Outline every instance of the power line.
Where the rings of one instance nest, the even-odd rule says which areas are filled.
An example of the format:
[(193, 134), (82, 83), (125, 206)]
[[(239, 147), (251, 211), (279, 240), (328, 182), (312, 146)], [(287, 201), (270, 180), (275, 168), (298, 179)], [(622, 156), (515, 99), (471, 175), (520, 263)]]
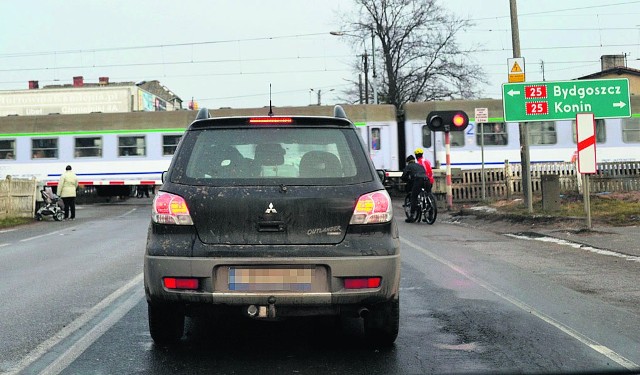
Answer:
[[(604, 8), (622, 5), (626, 5), (631, 4), (640, 3), (640, 1), (636, 0), (637, 1), (631, 1), (609, 4), (598, 5), (590, 6), (585, 6), (570, 8), (558, 9), (554, 10), (534, 12), (528, 13), (522, 13), (517, 16), (522, 17), (539, 15), (553, 13), (557, 13), (569, 11), (591, 9), (600, 8)], [(483, 20), (492, 20), (502, 18), (509, 18), (511, 15), (504, 15), (506, 16), (501, 16), (478, 18), (474, 18), (474, 21)]]
[[(603, 27), (598, 28), (544, 28), (540, 29), (532, 28), (520, 28), (519, 31), (543, 31), (541, 32), (550, 31), (631, 31), (636, 31), (640, 29), (637, 27), (613, 27), (609, 28)], [(472, 28), (472, 30), (482, 32), (510, 32), (510, 29), (492, 29)]]
[(134, 63), (91, 65), (68, 66), (44, 67), (18, 68), (0, 69), (0, 72), (27, 71), (52, 70), (77, 69), (103, 68), (124, 67), (146, 66), (163, 65), (203, 64), (231, 63), (246, 62), (262, 62), (271, 61), (294, 60), (310, 60), (314, 59), (341, 58), (354, 57), (351, 55), (338, 55), (334, 56), (307, 56), (285, 57), (265, 58), (243, 59), (204, 60), (190, 60), (167, 62), (152, 62)]
[(118, 47), (100, 48), (98, 49), (51, 51), (32, 52), (8, 54), (0, 54), (0, 58), (29, 57), (53, 55), (84, 53), (107, 52), (129, 50), (143, 49), (175, 47), (196, 46), (201, 45), (230, 43), (247, 42), (284, 39), (313, 36), (328, 35), (328, 31), (321, 33), (299, 34), (294, 35), (278, 36), (264, 37), (241, 39), (237, 39), (210, 41), (192, 42), (151, 45), (146, 45), (123, 47)]
[[(257, 94), (251, 94), (235, 96), (220, 97), (208, 98), (197, 98), (197, 100), (202, 101), (218, 100), (239, 99), (247, 98), (251, 97), (264, 96), (270, 94), (267, 92)], [(301, 89), (280, 91), (272, 92), (273, 95), (282, 94), (299, 93), (306, 92), (310, 89), (306, 88), (305, 89)], [(351, 84), (342, 84), (340, 85), (336, 85), (320, 87), (318, 89), (324, 90), (328, 89), (344, 87), (351, 86)]]

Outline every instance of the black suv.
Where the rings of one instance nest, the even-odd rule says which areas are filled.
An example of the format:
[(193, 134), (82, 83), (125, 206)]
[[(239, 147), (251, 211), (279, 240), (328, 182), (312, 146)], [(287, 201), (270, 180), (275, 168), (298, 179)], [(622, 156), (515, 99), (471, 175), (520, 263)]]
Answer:
[(364, 319), (365, 335), (376, 344), (392, 344), (397, 337), (399, 324), (400, 249), (397, 225), (393, 217), (391, 200), (383, 185), (380, 172), (375, 170), (357, 129), (346, 117), (341, 107), (336, 105), (334, 117), (281, 116), (209, 118), (209, 112), (203, 108), (182, 137), (160, 190), (154, 199), (144, 261), (144, 280), (151, 336), (155, 342), (165, 344), (177, 341), (183, 336), (185, 316), (203, 312), (241, 314), (257, 319), (276, 319), (292, 316), (327, 315), (360, 317)]

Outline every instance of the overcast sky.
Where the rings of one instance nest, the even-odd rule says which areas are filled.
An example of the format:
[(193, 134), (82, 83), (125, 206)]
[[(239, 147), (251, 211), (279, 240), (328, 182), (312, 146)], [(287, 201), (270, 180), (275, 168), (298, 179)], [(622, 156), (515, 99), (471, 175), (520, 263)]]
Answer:
[[(86, 0), (27, 0), (23, 1), (1, 1), (0, 90), (27, 89), (29, 80), (38, 80), (41, 86), (53, 84), (71, 84), (73, 76), (83, 76), (86, 82), (97, 82), (99, 77), (108, 76), (112, 82), (150, 80), (157, 79), (186, 102), (193, 98), (203, 107), (259, 107), (268, 105), (270, 83), (272, 87), (274, 106), (305, 105), (317, 102), (317, 93), (320, 89), (322, 104), (334, 104), (340, 101), (341, 93), (358, 74), (351, 68), (355, 56), (362, 53), (362, 47), (352, 45), (346, 37), (333, 36), (328, 33), (339, 29), (338, 15), (353, 11), (353, 2), (349, 0), (195, 0), (176, 1)], [(594, 0), (519, 0), (518, 7), (521, 46), (526, 65), (527, 81), (568, 80), (599, 71), (601, 54), (627, 54), (628, 67), (640, 69), (640, 1)], [(462, 48), (476, 47), (478, 51), (472, 55), (476, 63), (484, 67), (488, 84), (482, 87), (484, 97), (501, 98), (501, 84), (507, 81), (507, 58), (512, 57), (509, 0), (439, 0), (439, 4), (457, 15), (470, 18), (476, 25), (457, 36)]]

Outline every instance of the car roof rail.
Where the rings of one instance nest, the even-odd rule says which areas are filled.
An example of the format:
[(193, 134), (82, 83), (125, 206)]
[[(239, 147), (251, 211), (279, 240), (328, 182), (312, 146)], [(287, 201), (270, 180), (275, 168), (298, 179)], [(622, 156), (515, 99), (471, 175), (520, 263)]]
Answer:
[(207, 108), (200, 108), (196, 116), (196, 120), (208, 119), (211, 118), (209, 111)]
[(343, 108), (339, 105), (335, 105), (334, 108), (334, 117), (347, 119), (347, 116)]

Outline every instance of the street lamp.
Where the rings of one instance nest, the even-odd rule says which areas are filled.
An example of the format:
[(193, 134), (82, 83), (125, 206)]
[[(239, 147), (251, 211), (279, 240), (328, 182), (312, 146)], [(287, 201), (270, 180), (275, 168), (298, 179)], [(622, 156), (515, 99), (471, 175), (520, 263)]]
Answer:
[[(316, 91), (317, 95), (317, 105), (319, 106), (321, 105), (321, 101), (322, 89), (317, 89), (317, 91), (312, 88), (309, 89), (310, 97), (310, 106), (311, 104), (311, 93), (314, 91)], [(330, 92), (336, 90), (334, 89), (330, 89), (325, 92)]]
[[(371, 38), (372, 54), (371, 52), (372, 60), (372, 78), (371, 83), (373, 94), (373, 98), (374, 104), (378, 104), (377, 85), (377, 80), (375, 58), (375, 36), (373, 28), (370, 28), (371, 32)], [(336, 36), (348, 36), (358, 38), (362, 38), (363, 47), (365, 52), (363, 56), (364, 60), (365, 69), (365, 91), (367, 90), (368, 82), (367, 84), (368, 78), (367, 53), (366, 48), (366, 39), (363, 37), (358, 35), (346, 33), (342, 31), (331, 31), (330, 34)], [(368, 95), (365, 95), (366, 99), (368, 103)]]

